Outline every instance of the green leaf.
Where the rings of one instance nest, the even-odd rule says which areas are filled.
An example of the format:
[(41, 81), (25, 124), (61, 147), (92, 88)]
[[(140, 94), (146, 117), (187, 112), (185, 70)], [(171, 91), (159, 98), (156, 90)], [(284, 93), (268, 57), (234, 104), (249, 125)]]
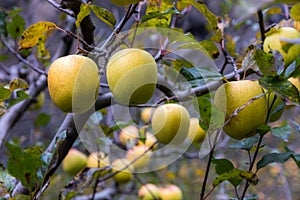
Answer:
[(230, 148), (237, 149), (247, 150), (248, 151), (252, 149), (254, 145), (258, 142), (259, 136), (257, 135), (249, 138), (247, 138), (234, 144), (230, 145)]
[(80, 6), (80, 11), (77, 15), (76, 21), (75, 24), (78, 29), (80, 27), (80, 23), (81, 23), (83, 19), (89, 15), (90, 15), (90, 10), (89, 6), (91, 5), (83, 3)]
[(12, 106), (20, 102), (29, 98), (31, 97), (25, 92), (26, 91), (20, 90), (16, 92), (16, 96), (18, 97), (15, 98), (10, 100), (9, 102), (9, 106)]
[(115, 26), (116, 22), (115, 16), (110, 12), (106, 9), (99, 6), (94, 5), (90, 5), (90, 8), (97, 17), (101, 20), (108, 25), (113, 28)]
[[(9, 173), (2, 165), (0, 168), (0, 185), (4, 186), (5, 190), (9, 193), (11, 193), (17, 184), (17, 180), (10, 174)], [(2, 189), (3, 187), (0, 186)]]
[(19, 42), (19, 50), (35, 47), (33, 46), (37, 45), (39, 38), (41, 37), (49, 31), (53, 30), (57, 28), (59, 28), (54, 23), (46, 21), (40, 21), (28, 27), (22, 34), (21, 40)]
[(286, 141), (288, 140), (288, 138), (290, 135), (292, 131), (292, 130), (289, 124), (284, 124), (283, 126), (279, 127), (275, 127), (271, 129), (271, 133), (275, 136)]
[(174, 7), (171, 8), (166, 10), (162, 12), (158, 11), (149, 12), (149, 13), (143, 16), (142, 15), (141, 22), (143, 23), (149, 20), (156, 18), (160, 19), (164, 17), (166, 15), (178, 14), (178, 15), (182, 14)]
[(282, 12), (281, 8), (279, 7), (273, 7), (269, 9), (268, 9), (266, 13), (267, 14), (271, 15), (274, 14), (281, 14)]
[(18, 9), (14, 9), (16, 10), (13, 10), (8, 13), (8, 17), (6, 19), (6, 29), (9, 35), (14, 39), (15, 39), (19, 38), (24, 30), (25, 25), (25, 21), (18, 13), (22, 10)]
[[(235, 186), (239, 185), (241, 181), (242, 180), (244, 179), (248, 181), (250, 184), (255, 185), (258, 183), (258, 179), (256, 175), (252, 172), (250, 172), (243, 170), (235, 168), (232, 169), (216, 177), (213, 182), (213, 187), (215, 187), (225, 181), (235, 180), (234, 185)], [(238, 185), (235, 185), (236, 184)]]
[(29, 86), (27, 82), (23, 79), (19, 78), (14, 78), (16, 79), (11, 80), (9, 84), (9, 87), (10, 91), (16, 90), (19, 89), (25, 89), (29, 88)]
[(34, 125), (38, 127), (41, 126), (45, 126), (49, 123), (51, 119), (51, 115), (50, 115), (46, 113), (40, 113), (35, 121)]
[(30, 191), (32, 190), (34, 186), (38, 184), (40, 180), (38, 178), (37, 173), (38, 169), (42, 166), (42, 162), (40, 158), (40, 154), (23, 151), (21, 147), (17, 145), (6, 142), (5, 144), (9, 154), (9, 157), (7, 165), (7, 169), (9, 172), (11, 174), (16, 178), (21, 181), (22, 184)]
[(234, 166), (230, 160), (226, 159), (213, 159), (212, 162), (213, 163), (216, 165), (215, 168), (217, 174), (219, 175), (224, 173), (234, 168)]
[(259, 81), (260, 85), (261, 85), (265, 88), (271, 92), (271, 91), (275, 91), (278, 96), (279, 94), (280, 98), (287, 98), (293, 102), (300, 103), (300, 99), (299, 98), (300, 96), (298, 91), (296, 87), (287, 80), (282, 78), (283, 77), (276, 76), (272, 76), (274, 77), (262, 77)]
[(269, 164), (274, 163), (283, 163), (287, 161), (288, 159), (292, 157), (293, 153), (291, 152), (286, 152), (284, 153), (270, 153), (263, 156), (261, 160), (258, 161), (257, 165), (257, 169), (260, 169), (264, 167)]
[(235, 57), (239, 56), (238, 55), (236, 52), (236, 44), (232, 38), (231, 36), (227, 35), (225, 37), (226, 41), (225, 45), (226, 49), (230, 56)]
[(290, 14), (291, 18), (297, 21), (300, 21), (300, 3), (296, 3), (298, 4), (293, 5), (290, 10)]
[(11, 95), (11, 91), (3, 86), (4, 85), (0, 85), (0, 102), (4, 100), (9, 99)]
[(215, 31), (218, 29), (218, 21), (217, 16), (212, 13), (204, 3), (200, 3), (194, 0), (186, 0), (182, 1), (185, 3), (189, 3), (190, 4), (198, 10), (206, 19), (214, 32)]
[(174, 68), (176, 71), (180, 71), (182, 68), (192, 68), (193, 66), (189, 61), (181, 59), (173, 59), (171, 63)]
[(6, 19), (8, 14), (4, 11), (2, 10), (0, 10), (0, 34), (6, 34), (7, 30), (6, 29)]
[(215, 59), (219, 57), (219, 50), (215, 44), (214, 42), (208, 40), (204, 40), (199, 43), (209, 54), (211, 58)]
[(254, 58), (254, 59), (260, 70), (265, 76), (273, 76), (277, 75), (277, 72), (275, 63), (275, 59), (272, 54), (267, 53), (262, 50), (258, 49), (255, 51)]

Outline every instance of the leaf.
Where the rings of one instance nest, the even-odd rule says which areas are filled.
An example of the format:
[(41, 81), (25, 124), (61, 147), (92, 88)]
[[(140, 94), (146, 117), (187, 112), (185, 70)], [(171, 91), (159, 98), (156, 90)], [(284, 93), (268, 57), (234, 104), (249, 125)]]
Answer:
[(25, 20), (19, 14), (20, 11), (21, 13), (21, 9), (13, 9), (15, 10), (11, 10), (8, 14), (8, 16), (6, 19), (6, 29), (8, 34), (14, 39), (16, 39), (20, 37), (22, 32), (23, 32), (25, 25)]
[(94, 5), (90, 5), (90, 8), (97, 17), (101, 20), (108, 25), (113, 28), (116, 24), (116, 20), (114, 15), (106, 9), (99, 6)]
[(215, 31), (218, 29), (218, 20), (216, 16), (210, 11), (204, 3), (198, 3), (197, 1), (191, 0), (186, 0), (182, 1), (185, 3), (189, 3), (190, 4), (203, 14), (203, 15), (206, 19), (214, 32)]
[(45, 126), (49, 123), (51, 119), (51, 115), (50, 115), (46, 113), (41, 113), (37, 116), (37, 120), (36, 118), (34, 125), (35, 123), (35, 126), (39, 127), (40, 126)]
[(287, 152), (283, 153), (270, 153), (263, 156), (261, 160), (258, 161), (257, 166), (257, 170), (262, 168), (269, 164), (274, 163), (283, 163), (287, 161), (288, 159), (292, 157), (293, 153), (294, 152)]
[(259, 138), (257, 134), (256, 136), (255, 136), (248, 138), (245, 139), (234, 144), (230, 145), (230, 148), (237, 149), (247, 150), (247, 151), (251, 150), (256, 143), (257, 143)]
[[(236, 169), (238, 168), (234, 168), (220, 175), (214, 179), (213, 183), (213, 187), (215, 187), (219, 185), (220, 184), (225, 181), (236, 180), (236, 181), (234, 185), (235, 186), (239, 185), (241, 181), (242, 180), (244, 179), (248, 181), (250, 184), (255, 185), (257, 184), (259, 180), (258, 180), (257, 176), (253, 172), (249, 172), (244, 170)], [(238, 185), (235, 185), (236, 184)]]
[(83, 3), (80, 6), (80, 11), (77, 15), (77, 18), (75, 24), (78, 29), (80, 26), (80, 24), (85, 17), (89, 15), (90, 15), (90, 11), (89, 6), (91, 5)]
[(160, 19), (164, 17), (164, 15), (169, 15), (176, 14), (180, 15), (181, 14), (175, 7), (171, 7), (173, 8), (167, 9), (167, 10), (162, 12), (158, 11), (154, 11), (149, 13), (145, 15), (141, 18), (141, 22), (143, 23), (149, 20), (156, 18)]
[(273, 7), (269, 9), (268, 9), (266, 13), (267, 14), (271, 15), (272, 14), (281, 14), (282, 12), (281, 8), (279, 7)]
[(3, 86), (4, 85), (0, 85), (0, 102), (4, 100), (9, 99), (11, 95), (11, 91)]
[(271, 131), (272, 135), (273, 135), (277, 137), (286, 141), (288, 140), (288, 138), (290, 135), (292, 131), (292, 130), (289, 124), (284, 124), (283, 126), (279, 127), (275, 127), (271, 129)]
[(15, 98), (10, 100), (9, 102), (9, 106), (12, 106), (26, 99), (30, 98), (30, 97), (25, 91), (21, 90), (20, 90), (16, 92), (16, 96), (18, 97)]
[(175, 70), (178, 71), (179, 71), (183, 68), (192, 68), (193, 66), (189, 61), (182, 59), (173, 59), (171, 63)]
[[(17, 180), (10, 174), (9, 173), (2, 165), (0, 168), (0, 185), (4, 186), (4, 187), (8, 193), (11, 193), (17, 184)], [(3, 188), (2, 186), (1, 188)]]
[(279, 94), (280, 98), (287, 98), (290, 100), (299, 104), (300, 102), (299, 95), (300, 97), (299, 92), (296, 87), (287, 80), (282, 78), (282, 77), (277, 76), (274, 76), (270, 77), (263, 77), (259, 79), (259, 83), (265, 88), (271, 92), (271, 91), (275, 91), (278, 96)]
[(230, 160), (226, 159), (213, 159), (212, 162), (213, 163), (216, 165), (215, 168), (217, 174), (219, 175), (224, 173), (234, 168), (234, 166)]
[(238, 55), (236, 52), (236, 44), (232, 38), (231, 36), (227, 35), (225, 36), (226, 42), (225, 44), (226, 48), (226, 49), (230, 56), (235, 57), (239, 56)]
[(199, 43), (209, 54), (211, 58), (215, 59), (219, 57), (219, 51), (217, 47), (214, 42), (208, 40), (204, 40)]
[(19, 50), (35, 47), (33, 46), (37, 45), (39, 38), (41, 37), (49, 31), (58, 28), (54, 23), (46, 21), (40, 21), (28, 27), (22, 34), (21, 40), (19, 42)]
[(21, 182), (30, 192), (33, 188), (35, 184), (36, 185), (40, 181), (38, 178), (37, 173), (38, 169), (42, 166), (42, 162), (40, 158), (40, 154), (39, 154), (28, 152), (23, 151), (21, 147), (15, 144), (13, 144), (6, 142), (5, 144), (9, 154), (9, 157), (7, 165), (7, 169), (9, 172), (11, 174), (16, 178), (21, 181)]
[(11, 80), (9, 84), (9, 88), (11, 92), (12, 91), (18, 89), (25, 89), (29, 88), (29, 86), (27, 82), (23, 79), (19, 78), (14, 78), (16, 79)]
[(37, 46), (38, 53), (38, 57), (44, 59), (50, 59), (51, 55), (50, 57), (50, 52), (47, 50), (45, 46), (46, 46), (46, 41), (47, 37), (48, 36), (44, 35), (43, 36), (39, 38)]
[(300, 3), (296, 3), (298, 4), (293, 5), (290, 10), (290, 14), (291, 18), (297, 21), (300, 21)]
[(272, 54), (264, 52), (263, 50), (257, 49), (254, 54), (254, 59), (260, 70), (265, 76), (273, 76), (277, 75), (276, 67), (275, 63), (275, 59)]

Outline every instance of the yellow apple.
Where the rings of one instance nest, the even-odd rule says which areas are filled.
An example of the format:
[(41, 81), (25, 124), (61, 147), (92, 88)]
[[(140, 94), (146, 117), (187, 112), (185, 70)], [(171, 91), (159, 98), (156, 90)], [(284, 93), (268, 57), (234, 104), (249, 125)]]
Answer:
[[(133, 162), (132, 167), (133, 165), (134, 169), (141, 169), (145, 167), (149, 163), (150, 159), (150, 153), (148, 150), (149, 148), (145, 145), (137, 145), (139, 146), (134, 146), (133, 148), (128, 150), (126, 154), (126, 158), (131, 162)], [(136, 160), (135, 161), (135, 162), (132, 161)]]
[(99, 80), (98, 68), (95, 62), (89, 58), (79, 55), (68, 55), (57, 59), (51, 64), (48, 73), (48, 87), (51, 99), (52, 99), (55, 105), (59, 107), (62, 111), (66, 112), (81, 113), (86, 111), (94, 105), (98, 92), (100, 78)]
[(131, 4), (135, 4), (141, 1), (144, 1), (142, 0), (110, 0), (112, 3), (118, 6), (125, 6)]
[[(245, 105), (249, 100), (255, 97), (264, 93), (262, 87), (255, 82), (248, 80), (243, 80), (241, 81), (234, 81), (226, 83), (217, 89), (214, 100), (215, 106), (225, 113), (225, 120), (228, 120), (230, 116), (236, 109), (241, 107)], [(266, 96), (263, 96), (248, 105), (229, 121), (224, 127), (224, 132), (231, 137), (238, 140), (249, 137), (254, 136), (256, 133), (255, 129), (266, 122), (268, 110), (268, 105), (267, 101)]]
[(267, 52), (274, 50), (279, 51), (282, 56), (284, 60), (286, 66), (290, 65), (300, 54), (300, 45), (298, 44), (291, 44), (287, 51), (284, 49), (284, 45), (289, 44), (281, 39), (293, 39), (300, 38), (300, 33), (295, 29), (291, 27), (282, 27), (266, 36), (263, 47), (264, 51)]
[(141, 113), (141, 118), (144, 123), (146, 123), (150, 122), (152, 114), (154, 110), (154, 108), (150, 107), (146, 107), (148, 108), (143, 109)]
[(143, 104), (149, 101), (153, 94), (155, 90), (158, 76), (157, 73), (157, 66), (155, 61), (151, 54), (149, 54), (146, 50), (131, 48), (121, 50), (116, 53), (110, 58), (108, 63), (106, 72), (107, 80), (109, 87), (114, 97), (118, 103), (125, 105), (130, 105)]
[(139, 131), (137, 127), (133, 125), (130, 125), (120, 130), (119, 136), (119, 140), (122, 145), (126, 147), (130, 148), (135, 145), (138, 141), (139, 135)]
[(197, 118), (191, 118), (190, 120), (190, 124), (188, 136), (191, 141), (192, 141), (192, 143), (196, 144), (200, 143), (204, 140), (206, 133), (201, 127), (199, 124), (199, 119)]
[(158, 107), (154, 112), (152, 118), (152, 127), (154, 134), (159, 142), (163, 144), (167, 144), (171, 142), (173, 144), (181, 144), (186, 138), (188, 134), (190, 122), (190, 118), (189, 113), (186, 109), (186, 108), (181, 105), (173, 103), (169, 103), (171, 104), (165, 104)]
[(300, 79), (298, 78), (291, 77), (287, 80), (289, 81), (297, 88), (300, 93)]
[(70, 175), (74, 176), (75, 175), (85, 167), (86, 167), (87, 161), (87, 157), (85, 154), (78, 150), (74, 148), (71, 148), (66, 156), (62, 162), (62, 167), (64, 171)]
[[(117, 173), (117, 174), (113, 176), (114, 180), (118, 183), (125, 183), (130, 181), (133, 177), (132, 173), (134, 169), (134, 168), (131, 164), (130, 166), (130, 161), (125, 158), (121, 158), (114, 160), (112, 163), (112, 172), (115, 172), (121, 170), (121, 171)], [(124, 168), (126, 169), (123, 169)]]
[(110, 162), (108, 156), (104, 155), (106, 154), (102, 152), (94, 152), (90, 154), (87, 159), (87, 167), (94, 168), (101, 168), (107, 166), (111, 165), (110, 164)]
[(139, 188), (138, 195), (139, 199), (144, 200), (153, 200), (160, 199), (159, 193), (159, 189), (156, 185), (149, 183), (148, 183), (144, 185)]
[(183, 198), (183, 193), (182, 191), (178, 186), (173, 184), (168, 184), (170, 185), (166, 185), (162, 187), (159, 187), (159, 192), (161, 200), (182, 200)]

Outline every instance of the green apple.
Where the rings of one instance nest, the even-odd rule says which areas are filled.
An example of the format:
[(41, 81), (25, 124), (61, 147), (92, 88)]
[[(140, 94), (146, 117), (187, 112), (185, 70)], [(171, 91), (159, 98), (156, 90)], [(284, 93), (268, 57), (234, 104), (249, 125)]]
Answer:
[(138, 195), (139, 199), (144, 200), (155, 200), (160, 198), (159, 193), (159, 189), (156, 185), (149, 183), (148, 183), (144, 185), (139, 188)]
[[(130, 161), (125, 158), (121, 158), (114, 160), (112, 163), (112, 172), (120, 171), (115, 175), (113, 176), (114, 180), (118, 183), (126, 183), (130, 181), (133, 177), (132, 173), (134, 169), (134, 168), (131, 164), (130, 166)], [(126, 169), (123, 169), (124, 168)]]
[(72, 176), (74, 176), (85, 167), (86, 167), (87, 161), (87, 157), (85, 154), (78, 150), (74, 148), (71, 148), (66, 156), (62, 162), (62, 167), (65, 172)]
[(68, 55), (57, 59), (51, 64), (48, 73), (48, 87), (50, 96), (53, 101), (55, 105), (65, 112), (82, 113), (86, 111), (94, 106), (98, 92), (100, 78), (98, 74), (98, 68), (95, 62), (89, 58), (79, 55)]
[(157, 66), (155, 61), (151, 54), (149, 54), (146, 50), (131, 48), (121, 50), (116, 53), (110, 58), (108, 63), (106, 72), (107, 80), (109, 87), (114, 97), (118, 103), (125, 105), (130, 105), (143, 104), (149, 101), (153, 94), (155, 90), (158, 77), (157, 72)]
[(183, 198), (183, 193), (182, 191), (178, 186), (173, 184), (168, 184), (170, 185), (166, 185), (162, 187), (159, 187), (159, 192), (161, 200), (182, 200)]
[(200, 143), (204, 140), (206, 133), (199, 124), (199, 119), (197, 118), (191, 118), (190, 120), (190, 124), (188, 136), (189, 138), (192, 142), (192, 143), (196, 144)]
[[(242, 80), (240, 81), (234, 81), (226, 83), (217, 89), (214, 100), (215, 105), (225, 114), (225, 120), (227, 121), (231, 115), (236, 109), (241, 107), (245, 105), (249, 100), (259, 95), (264, 94), (262, 87), (255, 82), (248, 80)], [(223, 129), (226, 134), (235, 139), (239, 140), (256, 135), (256, 128), (265, 123), (267, 118), (268, 109), (268, 105), (267, 101), (266, 96), (259, 97), (261, 98), (255, 100), (238, 113), (237, 115), (230, 119), (229, 123), (226, 124)]]
[(190, 117), (189, 113), (186, 109), (186, 108), (181, 105), (173, 103), (169, 103), (171, 104), (165, 104), (158, 107), (154, 112), (152, 118), (152, 127), (154, 134), (159, 142), (163, 144), (170, 144), (168, 143), (177, 144), (181, 144), (186, 138), (188, 134), (190, 123)]
[(295, 29), (291, 27), (282, 27), (275, 31), (273, 31), (268, 35), (266, 37), (263, 46), (264, 51), (267, 52), (274, 50), (279, 51), (283, 58), (286, 66), (290, 65), (295, 59), (299, 57), (300, 53), (300, 45), (298, 44), (291, 44), (287, 51), (283, 47), (289, 43), (286, 42), (281, 40), (284, 39), (295, 39), (300, 38), (300, 33)]

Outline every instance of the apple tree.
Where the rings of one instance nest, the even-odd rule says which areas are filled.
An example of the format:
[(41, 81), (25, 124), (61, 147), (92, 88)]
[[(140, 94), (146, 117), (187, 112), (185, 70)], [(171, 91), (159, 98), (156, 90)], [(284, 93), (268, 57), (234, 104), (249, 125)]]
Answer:
[(52, 0), (39, 1), (32, 0), (21, 2), (0, 2), (0, 149), (1, 153), (0, 184), (1, 199), (160, 199), (164, 200), (197, 199), (292, 199), (298, 197), (300, 159), (299, 139), (300, 123), (299, 113), (300, 93), (300, 3), (296, 0), (253, 1), (249, 0), (226, 1), (164, 0), (107, 0), (101, 1), (67, 0), (56, 1)]

